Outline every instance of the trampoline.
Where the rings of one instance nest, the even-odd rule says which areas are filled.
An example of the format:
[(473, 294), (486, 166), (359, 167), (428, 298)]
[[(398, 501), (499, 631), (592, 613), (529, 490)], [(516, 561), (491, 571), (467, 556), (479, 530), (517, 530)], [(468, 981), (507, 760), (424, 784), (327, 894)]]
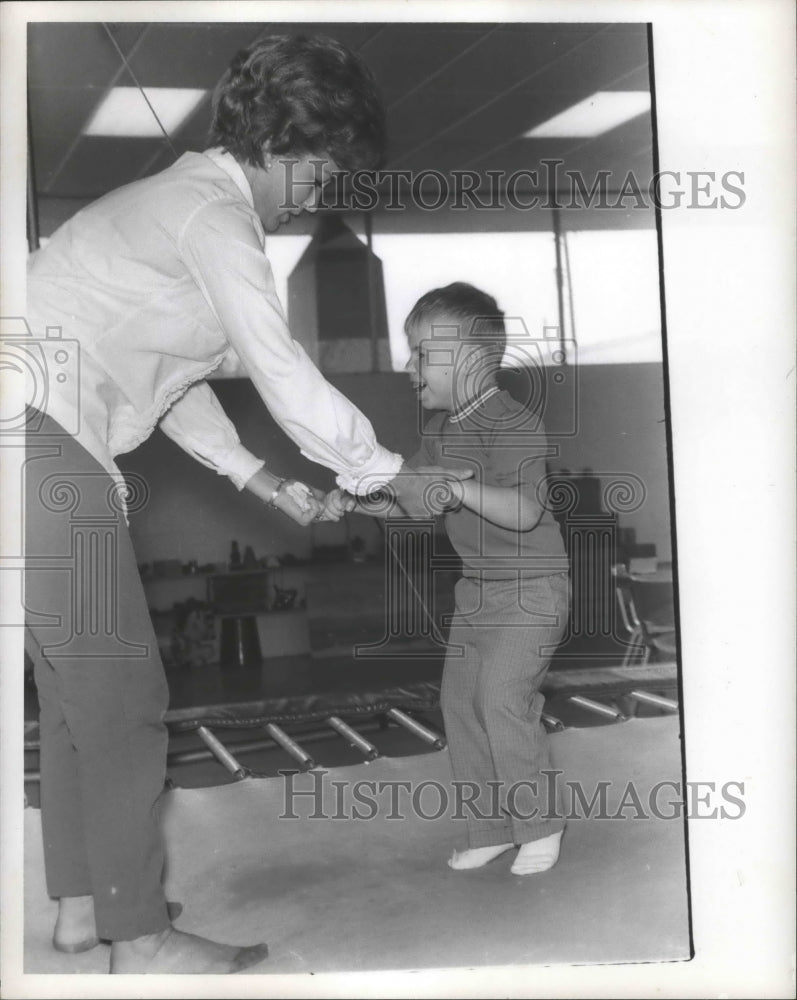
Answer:
[[(299, 655), (263, 659), (256, 667), (205, 665), (168, 671), (170, 707), (165, 720), (172, 738), (169, 758), (171, 783), (179, 784), (178, 765), (213, 758), (238, 780), (249, 775), (249, 770), (232, 754), (281, 747), (302, 770), (324, 763), (324, 756), (301, 747), (339, 737), (370, 761), (380, 753), (363, 735), (398, 724), (420, 740), (416, 750), (445, 747), (444, 734), (424, 723), (424, 715), (438, 709), (443, 660), (440, 652), (413, 659)], [(665, 713), (676, 713), (677, 665), (670, 661), (629, 666), (604, 666), (549, 670), (542, 688), (551, 709), (542, 716), (549, 731), (561, 731), (566, 725), (552, 712), (573, 706), (597, 720), (619, 722), (636, 713), (640, 704)], [(38, 724), (29, 705), (25, 729), (26, 781), (37, 781)], [(179, 749), (188, 733), (199, 737), (201, 749)]]
[[(527, 964), (675, 961), (690, 958), (684, 823), (678, 819), (570, 815), (559, 862), (549, 873), (523, 878), (510, 875), (511, 853), (475, 872), (452, 872), (445, 863), (452, 847), (464, 843), (464, 822), (455, 816), (453, 793), (441, 815), (435, 815), (453, 778), (442, 735), (424, 723), (424, 714), (437, 705), (440, 659), (410, 662), (353, 663), (292, 657), (265, 663), (260, 671), (204, 670), (205, 687), (176, 685), (167, 721), (172, 735), (206, 732), (203, 749), (184, 753), (184, 760), (213, 755), (229, 773), (219, 772), (224, 784), (202, 788), (173, 787), (164, 794), (163, 820), (167, 850), (166, 891), (185, 906), (176, 926), (225, 941), (268, 940), (270, 959), (250, 972), (264, 974)], [(603, 708), (605, 725), (567, 729), (550, 716), (552, 758), (565, 783), (578, 783), (589, 799), (599, 782), (608, 782), (615, 806), (631, 781), (643, 802), (657, 783), (682, 781), (678, 715), (630, 719), (617, 709), (617, 698), (674, 680), (674, 664), (648, 664), (643, 668), (564, 671), (549, 675), (548, 696), (580, 697)], [(25, 971), (31, 973), (106, 972), (107, 947), (68, 957), (49, 946), (56, 906), (45, 893), (39, 810), (25, 809)], [(425, 787), (417, 809), (399, 805), (400, 820), (382, 807), (372, 819), (358, 819), (340, 804), (356, 787), (398, 789)], [(293, 759), (292, 774), (257, 778), (243, 763), (247, 751), (265, 743), (284, 747)], [(408, 727), (420, 752), (406, 758), (379, 756), (379, 731), (388, 721)], [(353, 745), (362, 763), (324, 769), (324, 736)], [(169, 774), (179, 784), (179, 751), (171, 755)], [(29, 725), (26, 748), (35, 749), (36, 727)], [(654, 693), (665, 712), (675, 703)], [(309, 815), (321, 802), (322, 817)]]

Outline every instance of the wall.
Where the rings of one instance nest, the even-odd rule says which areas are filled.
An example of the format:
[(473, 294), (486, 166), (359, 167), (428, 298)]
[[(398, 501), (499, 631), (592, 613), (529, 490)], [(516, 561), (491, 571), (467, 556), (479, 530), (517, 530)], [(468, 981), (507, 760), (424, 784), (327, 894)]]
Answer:
[[(636, 529), (638, 543), (655, 543), (659, 559), (668, 560), (671, 556), (671, 526), (662, 367), (659, 363), (630, 365), (593, 365), (580, 367), (578, 435), (560, 440), (561, 466), (577, 472), (590, 467), (597, 476), (626, 472), (633, 473), (642, 480), (646, 493), (645, 501), (635, 513), (620, 516), (619, 525)], [(555, 431), (554, 423), (549, 421), (549, 432)]]
[[(147, 479), (151, 494), (148, 506), (130, 520), (139, 563), (162, 559), (197, 560), (201, 563), (226, 561), (232, 539), (253, 547), (257, 556), (290, 553), (302, 559), (309, 556), (314, 545), (339, 544), (350, 535), (360, 534), (372, 552), (381, 544), (378, 526), (363, 516), (351, 517), (349, 525), (322, 525), (303, 530), (244, 491), (239, 495), (225, 477), (219, 477), (190, 458), (157, 430), (143, 446), (118, 461), (123, 471), (135, 472)], [(660, 559), (670, 556), (670, 526), (662, 377), (660, 364), (581, 366), (578, 371), (578, 434), (559, 439), (554, 434), (568, 418), (554, 397), (545, 418), (552, 439), (560, 445), (560, 458), (551, 462), (552, 469), (565, 467), (575, 472), (588, 467), (597, 473), (633, 472), (643, 480), (648, 495), (641, 509), (620, 519), (622, 525), (636, 528), (638, 542), (655, 542)], [(266, 457), (270, 468), (279, 474), (297, 476), (325, 489), (334, 484), (329, 470), (305, 460), (269, 416), (248, 379), (214, 381), (213, 387), (249, 450)], [(409, 457), (418, 445), (417, 407), (406, 376), (397, 374), (339, 376), (329, 379), (369, 416), (381, 443)]]

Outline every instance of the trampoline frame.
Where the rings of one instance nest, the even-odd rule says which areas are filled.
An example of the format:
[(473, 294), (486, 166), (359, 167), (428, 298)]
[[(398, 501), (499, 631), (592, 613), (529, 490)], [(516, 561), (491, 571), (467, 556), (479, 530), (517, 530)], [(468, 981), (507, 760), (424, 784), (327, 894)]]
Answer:
[[(447, 746), (444, 735), (416, 717), (419, 710), (405, 705), (387, 707), (380, 695), (367, 712), (361, 706), (350, 715), (358, 721), (357, 730), (336, 713), (328, 715), (320, 727), (291, 735), (277, 722), (261, 717), (208, 721), (206, 708), (197, 707), (197, 719), (186, 719), (186, 710), (166, 714), (165, 722), (173, 734), (196, 733), (205, 748), (172, 751), (167, 756), (167, 765), (171, 767), (211, 760), (217, 761), (236, 781), (263, 776), (240, 762), (235, 755), (281, 749), (295, 760), (300, 770), (309, 771), (320, 766), (302, 744), (315, 744), (340, 736), (369, 762), (381, 756), (378, 748), (364, 737), (365, 732), (385, 731), (391, 723), (402, 727), (426, 746), (440, 751)], [(622, 723), (636, 714), (636, 705), (643, 704), (666, 714), (679, 712), (679, 702), (662, 694), (662, 690), (677, 688), (677, 664), (667, 662), (636, 666), (604, 667), (550, 672), (541, 690), (548, 696), (560, 695), (568, 702), (611, 723)], [(264, 734), (256, 738), (225, 744), (217, 734), (217, 729), (253, 729)], [(554, 715), (542, 713), (542, 721), (548, 731), (561, 732), (568, 727)], [(41, 773), (33, 769), (25, 771), (24, 781), (39, 782)], [(39, 750), (38, 740), (26, 738), (25, 751)], [(595, 698), (595, 693), (609, 698), (609, 704)], [(317, 712), (305, 720), (309, 722), (319, 721)], [(174, 780), (168, 777), (167, 787), (176, 787)]]

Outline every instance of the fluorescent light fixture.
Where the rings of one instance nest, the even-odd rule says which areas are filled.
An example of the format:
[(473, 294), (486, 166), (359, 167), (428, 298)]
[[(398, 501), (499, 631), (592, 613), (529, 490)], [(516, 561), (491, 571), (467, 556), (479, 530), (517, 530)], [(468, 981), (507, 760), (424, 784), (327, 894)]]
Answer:
[[(155, 117), (138, 87), (114, 87), (106, 96), (94, 113), (82, 134), (92, 136), (145, 137), (162, 137), (162, 132)], [(171, 136), (195, 109), (207, 92), (202, 89), (146, 87), (144, 92), (167, 133)]]
[(646, 91), (599, 91), (545, 122), (523, 134), (523, 138), (571, 138), (594, 137), (602, 134), (635, 117), (644, 113), (650, 109), (650, 93)]

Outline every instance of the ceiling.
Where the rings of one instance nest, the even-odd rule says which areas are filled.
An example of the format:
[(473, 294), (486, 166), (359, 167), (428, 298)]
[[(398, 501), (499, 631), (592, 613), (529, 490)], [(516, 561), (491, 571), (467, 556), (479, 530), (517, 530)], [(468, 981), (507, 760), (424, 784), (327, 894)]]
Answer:
[[(595, 139), (546, 140), (521, 138), (522, 133), (598, 90), (649, 90), (647, 37), (645, 24), (453, 23), (116, 23), (107, 24), (141, 86), (212, 88), (237, 50), (268, 33), (323, 33), (336, 38), (361, 54), (378, 78), (387, 110), (390, 149), (387, 168), (449, 172), (454, 169), (514, 171), (537, 168), (544, 157), (564, 160), (563, 169), (580, 171), (588, 180), (602, 170), (611, 170), (610, 188), (617, 189), (629, 170), (645, 185), (652, 174), (650, 114), (642, 115)], [(30, 23), (29, 28), (29, 102), (35, 185), (38, 199), (92, 199), (117, 186), (169, 166), (174, 156), (163, 139), (86, 137), (80, 133), (108, 88), (134, 83), (102, 23)], [(171, 140), (178, 152), (204, 148), (210, 113), (208, 97)]]

